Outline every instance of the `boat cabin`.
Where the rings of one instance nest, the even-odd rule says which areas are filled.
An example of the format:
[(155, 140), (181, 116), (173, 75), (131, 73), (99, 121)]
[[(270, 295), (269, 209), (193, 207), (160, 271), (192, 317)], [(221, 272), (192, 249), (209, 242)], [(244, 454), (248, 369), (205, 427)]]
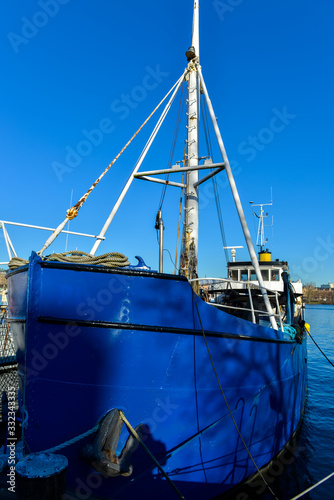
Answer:
[[(259, 284), (253, 264), (249, 261), (244, 261), (236, 262), (233, 258), (233, 262), (228, 262), (228, 278), (224, 279), (204, 282), (200, 283), (203, 298), (209, 302), (213, 303), (225, 308), (226, 312), (250, 320), (252, 316), (254, 322), (268, 321), (267, 317), (263, 315), (265, 309)], [(293, 315), (296, 322), (301, 315), (302, 307), (302, 285), (301, 281), (293, 282), (290, 281), (289, 271), (287, 262), (278, 260), (272, 261), (270, 252), (267, 250), (259, 252), (259, 265), (265, 288), (267, 290), (269, 299), (272, 307), (276, 314), (286, 315), (286, 304), (287, 300), (290, 302), (290, 295), (294, 304), (293, 311)], [(289, 299), (287, 299), (287, 287), (290, 287)]]
[[(282, 275), (283, 271), (288, 271), (288, 262), (276, 260), (271, 262), (271, 253), (267, 251), (265, 252), (260, 252), (259, 257), (259, 263), (262, 277), (266, 288), (273, 291), (282, 292), (284, 291), (284, 283)], [(244, 262), (228, 262), (228, 278), (239, 283), (232, 284), (232, 288), (245, 288), (248, 282), (258, 285), (258, 280), (253, 265), (249, 260)], [(294, 289), (295, 295), (302, 295), (302, 283), (298, 281), (292, 283)]]

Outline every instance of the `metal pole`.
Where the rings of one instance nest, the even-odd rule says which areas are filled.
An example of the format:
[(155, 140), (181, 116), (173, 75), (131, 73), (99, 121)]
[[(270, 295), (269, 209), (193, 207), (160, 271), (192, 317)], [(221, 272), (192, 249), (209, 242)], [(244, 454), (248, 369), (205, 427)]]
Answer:
[(281, 311), (279, 303), (278, 293), (276, 292), (274, 292), (276, 301), (276, 305), (279, 316), (280, 326), (282, 332), (284, 331), (284, 327), (282, 317)]
[(3, 230), (6, 234), (7, 239), (11, 249), (15, 257), (17, 257), (17, 255), (11, 240), (8, 233), (7, 229), (4, 224), (2, 220), (3, 228)]
[[(162, 113), (156, 125), (137, 162), (122, 191), (112, 210), (101, 231), (98, 237), (101, 237), (105, 235), (111, 223), (129, 188), (133, 180), (135, 175), (139, 169), (148, 151), (160, 128), (170, 108), (175, 96), (179, 89), (184, 79), (187, 69), (185, 71), (178, 81), (175, 89), (170, 99)], [(94, 255), (100, 244), (101, 240), (96, 241), (91, 250), (90, 254)]]
[[(22, 227), (44, 230), (49, 231), (55, 231), (55, 229), (53, 228), (39, 226), (28, 224), (11, 222), (7, 221), (0, 221), (0, 225), (3, 224), (7, 224)], [(94, 235), (83, 233), (64, 230), (62, 233), (80, 236), (88, 237), (96, 239), (106, 239), (103, 237), (101, 237)]]
[(214, 112), (207, 90), (200, 67), (198, 67), (198, 71), (210, 115), (215, 133), (225, 166), (225, 168), (231, 189), (234, 200), (238, 213), (241, 224), (251, 260), (259, 283), (272, 328), (277, 329), (277, 325), (267, 292), (265, 288), (259, 265), (255, 251), (241, 203), (230, 165)]
[(199, 58), (199, 0), (194, 0), (193, 21), (192, 43), (192, 45), (195, 49), (196, 56)]
[(159, 239), (159, 273), (163, 273), (163, 231), (164, 229), (162, 215), (162, 213), (159, 209), (158, 214), (158, 219)]
[(249, 283), (247, 283), (248, 292), (252, 315), (252, 321), (255, 325), (256, 321), (254, 310), (253, 302), (252, 298), (251, 291)]
[(1, 227), (2, 227), (4, 236), (5, 242), (6, 245), (9, 258), (9, 262), (12, 258), (12, 257), (9, 244), (7, 231), (6, 230), (4, 222), (3, 224), (2, 222)]

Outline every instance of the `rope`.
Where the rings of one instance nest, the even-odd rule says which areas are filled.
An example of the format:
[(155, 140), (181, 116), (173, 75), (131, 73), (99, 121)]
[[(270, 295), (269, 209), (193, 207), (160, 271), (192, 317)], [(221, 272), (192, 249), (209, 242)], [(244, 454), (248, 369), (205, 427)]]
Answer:
[(99, 424), (96, 425), (96, 426), (82, 434), (65, 442), (61, 444), (48, 449), (40, 452), (41, 453), (52, 453), (60, 450), (77, 442), (95, 432), (99, 429)]
[[(177, 270), (178, 254), (179, 240), (180, 230), (181, 220), (183, 201), (183, 196), (184, 188), (181, 188), (180, 199), (179, 211), (178, 224), (177, 237), (176, 244), (175, 265), (174, 270), (174, 274), (176, 274)], [(184, 146), (183, 163), (183, 167), (185, 166), (186, 156), (186, 146), (187, 144), (185, 140)], [(184, 182), (185, 172), (183, 170), (182, 175), (182, 185)]]
[(29, 261), (22, 258), (17, 257), (13, 257), (8, 264), (9, 269), (12, 270), (17, 268), (28, 264), (29, 262)]
[(329, 479), (333, 476), (334, 476), (334, 472), (332, 473), (311, 487), (307, 489), (303, 492), (296, 496), (291, 499), (292, 500), (296, 500), (304, 496), (305, 494), (314, 489), (321, 484)]
[(111, 167), (123, 153), (133, 140), (154, 114), (166, 99), (176, 86), (178, 82), (175, 83), (175, 84), (169, 91), (139, 128), (116, 156), (92, 185), (88, 190), (71, 209), (68, 210), (66, 217), (67, 219), (71, 220), (77, 216), (79, 210), (87, 199), (90, 194), (97, 185), (102, 179)]
[(122, 419), (129, 431), (133, 436), (143, 447), (149, 456), (155, 464), (165, 478), (176, 493), (179, 497), (179, 498), (183, 499), (185, 498), (180, 492), (174, 483), (166, 473), (163, 469), (162, 467), (141, 439), (137, 432), (136, 431), (131, 425), (126, 418), (123, 412), (121, 410), (120, 412), (120, 418)]
[(329, 359), (319, 346), (313, 338), (311, 334), (308, 331), (308, 335), (309, 335), (316, 346), (323, 355), (332, 366), (334, 367), (334, 366), (333, 362)]
[(207, 339), (205, 334), (198, 307), (195, 294), (193, 291), (195, 305), (200, 323), (204, 340), (208, 351), (209, 356), (212, 366), (214, 372), (221, 392), (230, 415), (240, 438), (246, 450), (258, 473), (262, 479), (264, 483), (274, 498), (278, 500), (275, 494), (267, 482), (264, 476), (258, 467), (247, 445), (242, 436), (229, 405), (219, 379), (208, 344)]
[[(68, 251), (70, 252), (58, 253), (53, 253), (47, 257), (43, 257), (42, 260), (46, 261), (50, 261), (85, 264), (96, 265), (102, 265), (106, 267), (124, 267), (130, 265), (127, 257), (120, 253), (116, 252), (105, 253), (104, 255), (96, 256), (80, 251)], [(8, 265), (9, 269), (12, 270), (24, 265), (29, 264), (29, 261), (18, 257), (13, 257)]]
[[(176, 268), (176, 262), (173, 261), (170, 251), (166, 248), (164, 248), (163, 251), (168, 253), (170, 260), (174, 267), (175, 270)], [(174, 273), (175, 275), (175, 272)]]
[(74, 206), (67, 211), (66, 217), (64, 221), (58, 225), (58, 226), (46, 241), (41, 249), (38, 253), (40, 256), (47, 249), (58, 236), (65, 226), (69, 220), (71, 220), (77, 216), (79, 211), (83, 204), (87, 199), (89, 195), (97, 185), (102, 179), (107, 172), (125, 150), (140, 131), (150, 119), (172, 91), (180, 85), (180, 81), (184, 78), (186, 71), (182, 76), (174, 85), (166, 95), (160, 102), (149, 116), (122, 149), (119, 153), (112, 161), (104, 171), (92, 185), (88, 190), (79, 200)]
[[(129, 431), (138, 442), (143, 446), (145, 450), (158, 468), (162, 474), (172, 487), (176, 493), (181, 499), (185, 500), (185, 498), (180, 492), (176, 486), (173, 482), (165, 472), (159, 463), (155, 458), (150, 451), (143, 442), (138, 434), (128, 421), (122, 411), (120, 411), (119, 414)], [(65, 442), (61, 444), (40, 452), (41, 453), (52, 453), (58, 451), (79, 441), (87, 437), (91, 434), (95, 433), (99, 428), (101, 424), (97, 424), (96, 426), (82, 434)], [(1, 468), (1, 461), (0, 463), (0, 470)]]

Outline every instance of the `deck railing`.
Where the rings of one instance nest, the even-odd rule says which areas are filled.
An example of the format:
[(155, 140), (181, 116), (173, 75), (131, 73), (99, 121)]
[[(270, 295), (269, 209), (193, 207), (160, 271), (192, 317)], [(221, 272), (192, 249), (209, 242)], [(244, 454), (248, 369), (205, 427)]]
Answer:
[[(216, 285), (220, 283), (227, 284), (227, 288), (209, 290), (217, 293), (222, 292), (229, 289), (233, 290), (231, 285), (238, 284), (245, 286), (247, 286), (242, 289), (247, 289), (249, 298), (250, 308), (246, 308), (242, 307), (221, 304), (214, 302), (209, 302), (207, 303), (213, 306), (219, 308), (239, 310), (243, 311), (250, 312), (252, 316), (252, 322), (256, 324), (256, 313), (259, 314), (264, 315), (269, 317), (269, 313), (265, 310), (259, 310), (254, 308), (254, 306), (251, 291), (255, 289), (261, 291), (261, 287), (253, 282), (249, 281), (243, 281), (233, 280), (226, 278), (197, 278), (189, 281), (192, 282), (198, 281), (202, 284), (206, 281), (210, 285)], [(279, 313), (274, 315), (279, 321), (281, 331), (284, 331), (283, 319), (279, 305), (279, 292), (265, 287), (263, 287), (268, 293), (268, 298), (275, 298), (277, 312)]]

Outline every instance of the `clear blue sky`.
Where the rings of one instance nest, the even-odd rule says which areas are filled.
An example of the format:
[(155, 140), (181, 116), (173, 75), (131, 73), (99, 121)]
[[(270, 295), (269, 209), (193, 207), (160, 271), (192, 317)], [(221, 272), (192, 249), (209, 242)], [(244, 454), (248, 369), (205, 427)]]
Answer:
[[(76, 202), (114, 157), (182, 73), (186, 63), (185, 52), (190, 45), (193, 0), (163, 2), (95, 0), (17, 0), (1, 3), (0, 30), (1, 41), (0, 128), (1, 196), (0, 219), (51, 227), (56, 227), (65, 217), (71, 198)], [(200, 1), (200, 55), (203, 72), (230, 160), (234, 167), (237, 184), (251, 232), (255, 238), (255, 221), (248, 201), (269, 202), (272, 187), (274, 204), (269, 213), (274, 216), (274, 227), (266, 230), (273, 257), (289, 261), (292, 277), (319, 284), (334, 280), (333, 180), (334, 52), (333, 26), (334, 6), (332, 0), (242, 0)], [(141, 255), (153, 269), (158, 267), (158, 250), (154, 224), (161, 193), (159, 185), (135, 181), (99, 250), (124, 252), (134, 264), (136, 255)], [(93, 193), (70, 226), (72, 231), (99, 233), (154, 124), (150, 123)], [(225, 276), (225, 262), (212, 192), (208, 190), (201, 198), (199, 265), (199, 275)], [(221, 173), (220, 197), (228, 245), (245, 245), (224, 173)], [(175, 258), (179, 191), (170, 187), (163, 209), (165, 225), (165, 245)], [(9, 232), (18, 254), (26, 259), (32, 250), (39, 251), (48, 233), (9, 227)], [(173, 128), (172, 116), (156, 147), (143, 166), (144, 170), (167, 166)], [(90, 251), (92, 240), (69, 237), (66, 248)], [(51, 247), (51, 251), (65, 251), (66, 239), (62, 235)], [(183, 128), (174, 161), (183, 159)], [(4, 239), (0, 236), (0, 261), (7, 260)], [(172, 271), (173, 267), (165, 251), (165, 271)], [(68, 151), (79, 151), (79, 156), (66, 158)], [(240, 250), (237, 257), (247, 259), (246, 250)], [(88, 135), (99, 127), (102, 134)], [(59, 171), (59, 164), (66, 165), (67, 171)]]

